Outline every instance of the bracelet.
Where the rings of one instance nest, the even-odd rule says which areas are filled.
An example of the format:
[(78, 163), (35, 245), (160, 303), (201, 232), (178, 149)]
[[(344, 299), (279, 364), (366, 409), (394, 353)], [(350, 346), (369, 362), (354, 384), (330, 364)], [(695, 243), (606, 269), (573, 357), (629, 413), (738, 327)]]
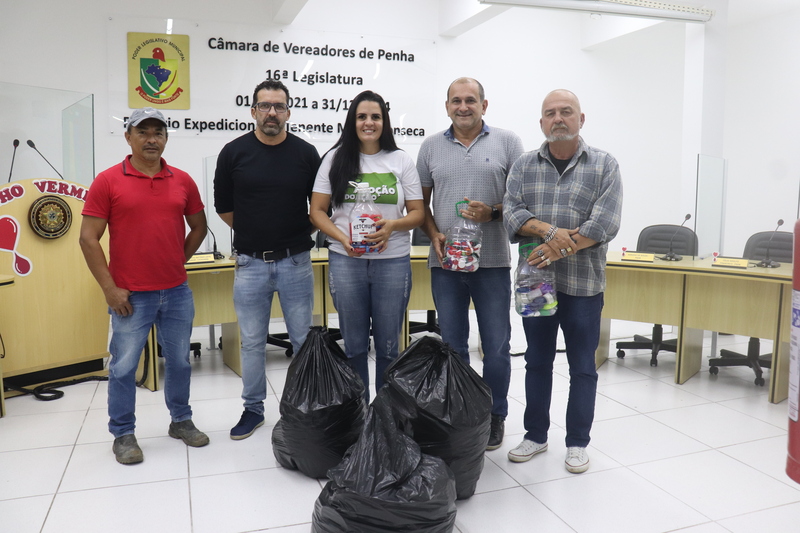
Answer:
[(547, 243), (555, 237), (555, 235), (559, 228), (554, 225), (551, 225), (551, 227), (545, 236), (543, 240), (544, 243)]

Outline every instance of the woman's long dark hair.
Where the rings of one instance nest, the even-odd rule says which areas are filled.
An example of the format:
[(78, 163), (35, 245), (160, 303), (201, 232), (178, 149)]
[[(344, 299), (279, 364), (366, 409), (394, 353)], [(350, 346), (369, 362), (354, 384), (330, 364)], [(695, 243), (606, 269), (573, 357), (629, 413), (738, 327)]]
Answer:
[(380, 95), (372, 91), (364, 91), (356, 96), (350, 105), (340, 137), (331, 150), (338, 148), (334, 155), (329, 176), (331, 187), (331, 202), (333, 207), (340, 207), (344, 201), (344, 197), (350, 181), (356, 180), (360, 173), (360, 143), (356, 129), (356, 115), (359, 104), (364, 101), (370, 101), (378, 103), (383, 119), (383, 129), (379, 138), (379, 145), (382, 150), (391, 151), (398, 150), (393, 134), (388, 111), (385, 101)]

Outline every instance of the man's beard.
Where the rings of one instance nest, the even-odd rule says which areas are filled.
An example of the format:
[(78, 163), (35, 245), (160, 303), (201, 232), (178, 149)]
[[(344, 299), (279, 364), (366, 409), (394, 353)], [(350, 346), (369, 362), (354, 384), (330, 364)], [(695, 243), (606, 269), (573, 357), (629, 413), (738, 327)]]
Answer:
[(263, 134), (270, 136), (276, 136), (280, 134), (282, 130), (281, 126), (279, 122), (267, 122), (265, 121), (259, 129), (261, 130)]
[(558, 132), (554, 133), (551, 131), (550, 135), (547, 135), (546, 138), (548, 142), (566, 141), (571, 141), (578, 137), (578, 133), (574, 133), (570, 134), (566, 128), (557, 128)]

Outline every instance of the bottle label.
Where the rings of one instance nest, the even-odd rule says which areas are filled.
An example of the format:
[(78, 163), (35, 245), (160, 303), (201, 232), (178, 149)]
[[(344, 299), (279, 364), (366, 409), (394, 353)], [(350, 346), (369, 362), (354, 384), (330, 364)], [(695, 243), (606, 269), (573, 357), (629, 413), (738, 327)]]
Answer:
[(365, 253), (375, 251), (376, 247), (372, 246), (365, 241), (366, 236), (375, 233), (377, 229), (376, 221), (379, 219), (379, 215), (365, 213), (351, 220), (350, 228), (351, 245), (358, 250), (364, 249)]
[(798, 422), (800, 407), (800, 290), (793, 290), (791, 324), (790, 352), (789, 379), (788, 398), (789, 402), (789, 418), (794, 422)]

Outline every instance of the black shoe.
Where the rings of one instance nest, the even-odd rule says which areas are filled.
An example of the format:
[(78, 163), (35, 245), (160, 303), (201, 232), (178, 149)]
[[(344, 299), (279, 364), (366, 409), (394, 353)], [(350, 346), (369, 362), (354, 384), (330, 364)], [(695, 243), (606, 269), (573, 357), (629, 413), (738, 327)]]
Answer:
[(494, 450), (500, 447), (502, 443), (504, 435), (504, 417), (492, 414), (491, 419), (490, 436), (487, 445), (486, 450)]
[(265, 417), (249, 410), (244, 410), (244, 411), (237, 425), (232, 428), (230, 432), (231, 439), (236, 440), (242, 440), (252, 435), (256, 429), (264, 425), (265, 421)]

